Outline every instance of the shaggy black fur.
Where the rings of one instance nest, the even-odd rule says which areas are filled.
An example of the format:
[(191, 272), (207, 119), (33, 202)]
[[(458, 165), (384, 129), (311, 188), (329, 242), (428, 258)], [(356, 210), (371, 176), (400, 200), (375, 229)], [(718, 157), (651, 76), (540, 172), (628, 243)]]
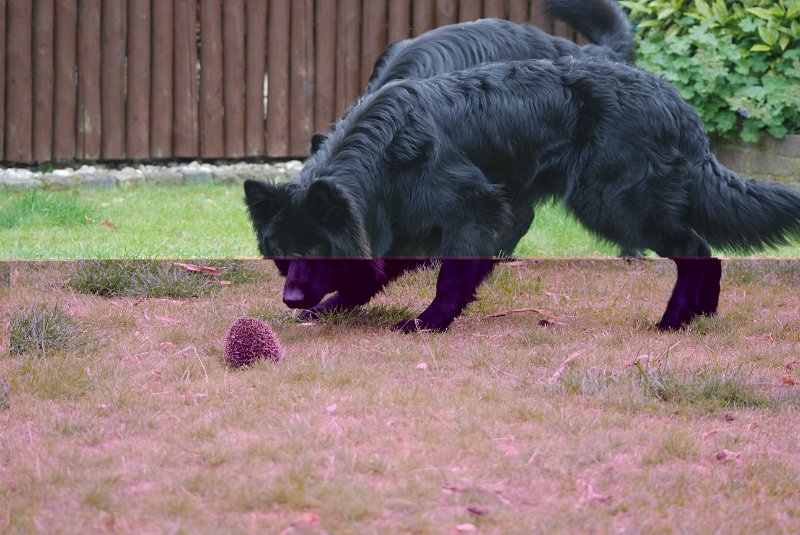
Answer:
[[(785, 236), (800, 233), (800, 193), (788, 187), (739, 178), (711, 155), (702, 121), (675, 88), (654, 75), (620, 63), (565, 58), (560, 60), (497, 63), (423, 80), (404, 80), (388, 84), (353, 108), (298, 177), (281, 187), (250, 181), (245, 186), (247, 201), (263, 256), (386, 257), (445, 257), (439, 279), (442, 292), (416, 323), (397, 326), (407, 331), (416, 328), (444, 329), (474, 296), (475, 289), (491, 270), (494, 257), (509, 252), (533, 219), (532, 205), (556, 197), (592, 232), (627, 249), (649, 249), (667, 257), (708, 257), (711, 247), (744, 251), (785, 243)], [(679, 328), (696, 315), (716, 312), (716, 296), (703, 294), (716, 277), (718, 263), (679, 265), (679, 282), (659, 327)], [(291, 284), (309, 283), (299, 266)]]
[[(390, 81), (411, 78), (424, 78), (477, 66), (490, 62), (535, 59), (555, 59), (565, 56), (602, 59), (624, 62), (633, 62), (634, 44), (628, 21), (625, 15), (613, 0), (545, 0), (544, 8), (552, 18), (564, 21), (587, 37), (593, 44), (580, 46), (569, 40), (551, 35), (532, 25), (515, 23), (500, 19), (486, 19), (443, 26), (429, 31), (417, 37), (390, 43), (376, 61), (364, 95), (371, 94)], [(327, 136), (316, 133), (311, 140), (310, 154), (318, 151)]]

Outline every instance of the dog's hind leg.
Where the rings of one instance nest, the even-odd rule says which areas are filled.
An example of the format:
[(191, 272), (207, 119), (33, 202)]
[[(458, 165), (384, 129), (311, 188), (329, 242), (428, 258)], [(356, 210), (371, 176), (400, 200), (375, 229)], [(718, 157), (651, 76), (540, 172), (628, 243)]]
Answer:
[(469, 303), (475, 300), (477, 288), (492, 271), (497, 260), (490, 258), (450, 258), (442, 261), (437, 283), (435, 298), (429, 306), (415, 319), (401, 321), (394, 325), (392, 329), (408, 333), (420, 331), (444, 331)]
[[(657, 325), (659, 330), (676, 330), (684, 327), (698, 315), (716, 315), (719, 300), (721, 273), (721, 260), (710, 257), (711, 251), (705, 242), (692, 233), (687, 233), (678, 238), (672, 239), (670, 244), (656, 250), (663, 256), (669, 256), (677, 265), (677, 279), (665, 312)], [(680, 254), (668, 254), (676, 252)]]

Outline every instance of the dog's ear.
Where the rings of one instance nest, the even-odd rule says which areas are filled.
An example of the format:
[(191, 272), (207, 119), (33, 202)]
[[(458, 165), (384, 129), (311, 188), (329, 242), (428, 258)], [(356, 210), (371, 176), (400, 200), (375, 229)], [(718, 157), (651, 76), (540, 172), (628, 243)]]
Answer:
[(322, 146), (328, 137), (324, 134), (317, 133), (312, 135), (310, 142), (309, 151), (309, 156), (312, 156), (319, 151)]
[(287, 199), (286, 192), (278, 186), (255, 180), (249, 179), (244, 182), (245, 202), (253, 220), (269, 221), (285, 203)]
[(333, 226), (343, 223), (350, 217), (350, 205), (346, 196), (342, 190), (332, 181), (324, 179), (318, 179), (311, 184), (308, 190), (306, 201), (309, 209), (326, 224)]

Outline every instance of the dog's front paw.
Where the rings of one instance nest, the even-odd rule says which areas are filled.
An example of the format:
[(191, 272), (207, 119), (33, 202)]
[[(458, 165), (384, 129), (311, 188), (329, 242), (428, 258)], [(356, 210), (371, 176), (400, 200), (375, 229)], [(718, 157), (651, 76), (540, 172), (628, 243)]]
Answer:
[(401, 321), (392, 326), (392, 330), (407, 333), (413, 333), (420, 332), (418, 333), (431, 332), (442, 332), (446, 330), (448, 326), (439, 326), (417, 318)]
[(320, 321), (320, 311), (314, 308), (308, 309), (303, 310), (298, 314), (297, 319), (304, 322), (313, 321)]

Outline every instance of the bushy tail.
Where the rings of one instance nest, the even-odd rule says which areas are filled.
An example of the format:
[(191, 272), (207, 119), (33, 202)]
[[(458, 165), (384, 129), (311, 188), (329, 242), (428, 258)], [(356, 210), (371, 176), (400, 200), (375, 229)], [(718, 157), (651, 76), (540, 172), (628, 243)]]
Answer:
[(692, 209), (692, 225), (696, 232), (709, 242), (711, 246), (725, 250), (748, 252), (787, 243), (787, 236), (800, 237), (800, 191), (785, 185), (741, 178), (721, 164), (712, 156), (706, 163), (695, 183), (694, 199)]
[(619, 61), (634, 62), (634, 44), (633, 37), (627, 17), (614, 0), (545, 0), (544, 5), (545, 11), (551, 18), (565, 22), (571, 27), (581, 33), (593, 43), (613, 50), (618, 57)]

